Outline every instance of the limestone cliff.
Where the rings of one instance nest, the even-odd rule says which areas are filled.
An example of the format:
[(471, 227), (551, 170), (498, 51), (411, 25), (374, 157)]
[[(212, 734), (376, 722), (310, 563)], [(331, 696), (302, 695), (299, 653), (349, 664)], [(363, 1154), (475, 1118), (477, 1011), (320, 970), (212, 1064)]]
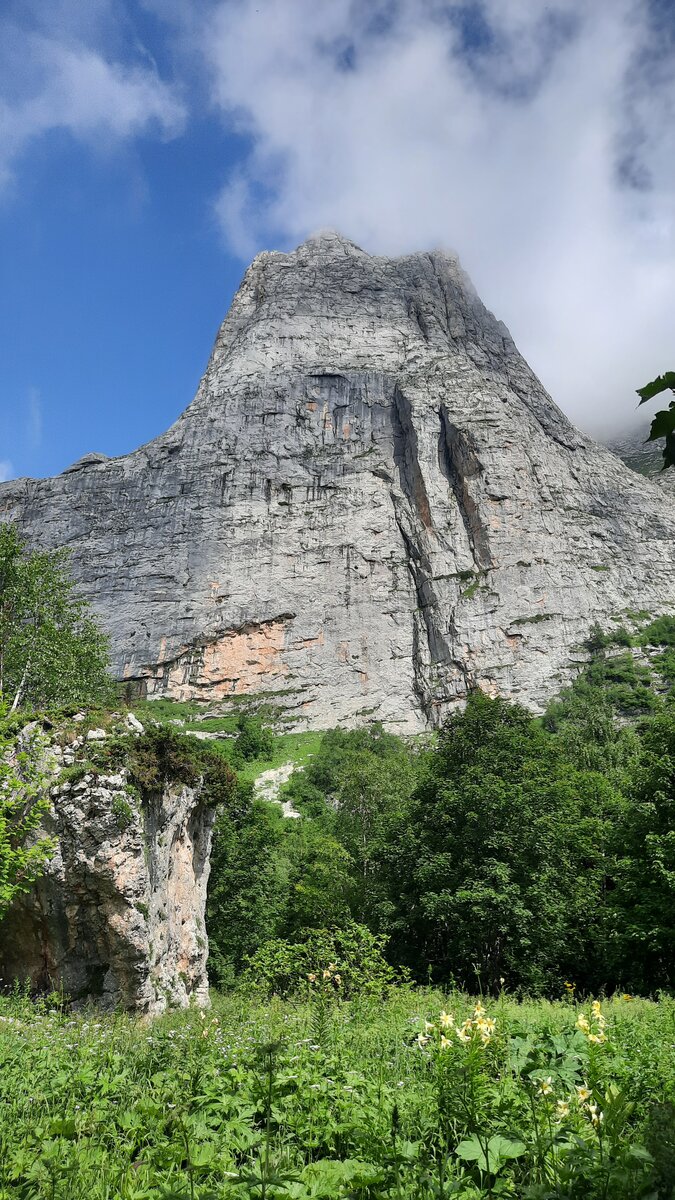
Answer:
[(62, 751), (57, 740), (45, 753), (48, 768), (54, 773), (51, 809), (43, 830), (55, 839), (56, 850), (40, 880), (16, 901), (2, 922), (0, 941), (0, 980), (9, 985), (16, 979), (42, 991), (61, 990), (74, 1002), (92, 1001), (108, 1009), (119, 1007), (151, 1015), (192, 1002), (203, 1005), (209, 999), (206, 966), (208, 947), (204, 922), (214, 809), (205, 803), (201, 788), (167, 777), (140, 802), (130, 785), (128, 768), (122, 766), (112, 774), (91, 770), (72, 781), (62, 773), (63, 767), (86, 760), (91, 747), (82, 737)]
[(370, 717), (410, 731), (437, 720), (475, 684), (539, 707), (568, 679), (590, 626), (628, 608), (662, 611), (675, 601), (675, 502), (570, 425), (520, 356), (506, 328), (485, 309), (454, 257), (434, 252), (389, 259), (369, 255), (336, 234), (312, 238), (291, 254), (263, 253), (251, 264), (224, 322), (194, 401), (170, 431), (125, 458), (86, 457), (56, 479), (15, 481), (0, 486), (0, 516), (17, 519), (32, 541), (71, 547), (76, 577), (112, 635), (117, 673), (153, 694), (212, 699), (267, 692), (317, 728)]

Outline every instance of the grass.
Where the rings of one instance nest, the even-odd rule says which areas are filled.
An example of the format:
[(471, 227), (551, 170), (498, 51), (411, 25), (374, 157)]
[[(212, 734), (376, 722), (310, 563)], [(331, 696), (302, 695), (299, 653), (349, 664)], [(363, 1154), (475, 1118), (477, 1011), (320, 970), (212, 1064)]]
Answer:
[[(602, 1005), (607, 1041), (594, 1046), (575, 1024), (580, 1010), (571, 1001), (518, 1003), (505, 995), (484, 1005), (496, 1028), (483, 1046), (473, 999), (460, 995), (395, 987), (387, 996), (341, 1001), (338, 992), (309, 986), (306, 997), (286, 1002), (240, 994), (216, 996), (210, 1013), (172, 1012), (151, 1025), (125, 1016), (72, 1015), (16, 997), (0, 1000), (0, 1197), (4, 1200), (141, 1200), (152, 1197), (203, 1199), (234, 1197), (353, 1200), (555, 1196), (594, 1200), (671, 1196), (675, 1175), (675, 1146), (670, 1120), (675, 1110), (675, 1003), (615, 999)], [(456, 1034), (465, 1020), (473, 1023), (466, 1042)], [(595, 1021), (587, 1003), (581, 1010)]]
[[(237, 734), (237, 711), (216, 714), (217, 705), (205, 707), (195, 702), (181, 702), (159, 699), (136, 703), (131, 709), (141, 721), (150, 719), (162, 722), (178, 720), (183, 722), (182, 731), (219, 732)], [(317, 751), (323, 734), (319, 731), (278, 733), (275, 737), (271, 755), (237, 764), (237, 774), (243, 782), (252, 782), (263, 772), (291, 762), (300, 767), (304, 766)], [(233, 738), (211, 743), (212, 747), (231, 762), (237, 741)], [(205, 719), (198, 719), (203, 711), (215, 713)]]
[(276, 737), (272, 756), (267, 758), (259, 758), (246, 763), (243, 767), (238, 769), (238, 775), (244, 782), (253, 781), (263, 772), (280, 766), (292, 761), (298, 768), (303, 767), (317, 751), (323, 735), (321, 731), (308, 731), (310, 732), (281, 734)]

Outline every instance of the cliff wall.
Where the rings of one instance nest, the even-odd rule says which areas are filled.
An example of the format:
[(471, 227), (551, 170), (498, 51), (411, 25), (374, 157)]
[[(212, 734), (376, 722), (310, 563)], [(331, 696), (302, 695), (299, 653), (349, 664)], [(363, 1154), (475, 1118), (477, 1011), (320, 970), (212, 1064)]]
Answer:
[(539, 707), (571, 677), (592, 622), (606, 624), (626, 607), (661, 612), (675, 601), (675, 501), (571, 426), (535, 377), (502, 324), (486, 310), (454, 257), (420, 253), (393, 260), (369, 255), (336, 234), (311, 239), (291, 254), (263, 253), (252, 262), (220, 331), (195, 399), (171, 430), (129, 455), (111, 460), (93, 454), (54, 479), (13, 481), (0, 486), (0, 517), (16, 520), (34, 543), (70, 546), (76, 578), (111, 634), (117, 675), (148, 694), (211, 700), (264, 693), (316, 728), (377, 718), (396, 730), (414, 731), (438, 722), (475, 685)]

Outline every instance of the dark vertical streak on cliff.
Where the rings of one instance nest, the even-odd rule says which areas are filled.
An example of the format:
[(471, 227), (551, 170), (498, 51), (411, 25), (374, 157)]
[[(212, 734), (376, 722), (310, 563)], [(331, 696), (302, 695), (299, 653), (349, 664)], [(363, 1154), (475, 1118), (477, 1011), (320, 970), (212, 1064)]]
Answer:
[(439, 437), (439, 465), (453, 492), (477, 568), (483, 570), (490, 568), (492, 564), (488, 534), (480, 518), (477, 506), (471, 495), (468, 481), (482, 473), (482, 467), (468, 436), (450, 422), (446, 409), (442, 404), (440, 411), (441, 427)]

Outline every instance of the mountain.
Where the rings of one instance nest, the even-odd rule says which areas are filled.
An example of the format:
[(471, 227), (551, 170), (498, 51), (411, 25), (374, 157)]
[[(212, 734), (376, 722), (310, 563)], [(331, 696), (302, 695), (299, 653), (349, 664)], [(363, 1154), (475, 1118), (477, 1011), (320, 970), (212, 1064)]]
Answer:
[(33, 543), (69, 546), (76, 579), (111, 634), (116, 674), (146, 694), (205, 699), (265, 695), (316, 728), (379, 718), (394, 729), (412, 731), (436, 722), (475, 685), (539, 707), (573, 675), (591, 625), (632, 609), (662, 612), (675, 601), (675, 501), (574, 428), (550, 398), (516, 348), (505, 326), (486, 310), (454, 256), (420, 252), (395, 259), (372, 256), (332, 232), (312, 238), (290, 254), (262, 253), (251, 264), (219, 332), (196, 398), (169, 431), (131, 454), (113, 459), (91, 454), (54, 479), (13, 481), (0, 486), (0, 516), (15, 520)]
[(619, 435), (615, 435), (607, 439), (606, 444), (611, 451), (634, 470), (661, 483), (670, 480), (671, 472), (662, 473), (664, 440), (660, 439), (652, 442), (647, 440), (651, 421), (645, 420)]

